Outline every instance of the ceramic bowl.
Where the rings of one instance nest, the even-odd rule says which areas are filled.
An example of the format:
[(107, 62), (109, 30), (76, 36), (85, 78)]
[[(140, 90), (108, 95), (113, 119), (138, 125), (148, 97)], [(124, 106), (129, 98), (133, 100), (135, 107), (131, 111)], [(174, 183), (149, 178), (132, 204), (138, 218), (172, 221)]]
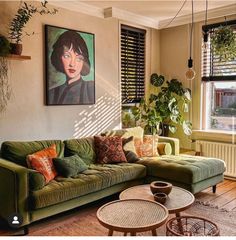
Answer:
[(159, 181), (155, 181), (150, 184), (150, 189), (153, 194), (158, 193), (165, 193), (167, 195), (171, 192), (172, 188), (172, 184), (167, 182)]
[(167, 194), (163, 193), (155, 193), (154, 195), (154, 199), (155, 201), (160, 203), (163, 204), (166, 202), (167, 198)]

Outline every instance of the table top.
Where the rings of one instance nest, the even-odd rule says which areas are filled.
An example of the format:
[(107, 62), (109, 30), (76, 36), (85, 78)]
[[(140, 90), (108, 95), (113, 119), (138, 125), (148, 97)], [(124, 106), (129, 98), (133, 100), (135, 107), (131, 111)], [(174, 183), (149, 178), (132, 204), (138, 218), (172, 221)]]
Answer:
[(155, 229), (165, 223), (167, 219), (168, 215), (168, 210), (162, 205), (153, 201), (146, 200), (142, 199), (127, 199), (125, 200), (118, 200), (110, 202), (104, 205), (98, 209), (97, 213), (97, 217), (100, 223), (104, 226), (115, 231), (128, 232), (140, 232)]
[[(169, 213), (178, 213), (185, 210), (190, 207), (193, 203), (195, 199), (194, 195), (188, 191), (179, 187), (173, 186), (171, 191), (167, 198), (166, 202), (165, 202), (164, 206), (168, 209)], [(154, 201), (154, 198), (152, 193), (150, 189), (150, 184), (145, 184), (147, 185), (140, 185), (132, 187), (127, 189), (122, 192), (121, 193), (119, 197), (121, 200), (128, 199), (144, 199)]]

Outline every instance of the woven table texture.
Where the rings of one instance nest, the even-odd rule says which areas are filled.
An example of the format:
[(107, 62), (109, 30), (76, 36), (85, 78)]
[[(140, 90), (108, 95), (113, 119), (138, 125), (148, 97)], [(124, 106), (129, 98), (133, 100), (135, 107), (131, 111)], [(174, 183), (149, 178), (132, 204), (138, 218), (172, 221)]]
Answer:
[(129, 199), (131, 200), (115, 201), (107, 204), (100, 209), (98, 215), (101, 221), (113, 226), (135, 228), (155, 225), (164, 220), (168, 215), (167, 210), (161, 205), (151, 201), (135, 199)]

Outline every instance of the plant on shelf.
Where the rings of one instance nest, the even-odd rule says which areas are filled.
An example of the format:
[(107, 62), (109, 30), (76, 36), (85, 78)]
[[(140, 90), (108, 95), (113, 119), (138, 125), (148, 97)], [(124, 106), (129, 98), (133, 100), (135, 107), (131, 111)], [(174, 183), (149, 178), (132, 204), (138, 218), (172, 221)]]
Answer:
[(140, 126), (144, 129), (144, 133), (154, 135), (159, 133), (159, 125), (162, 120), (161, 116), (160, 115), (156, 110), (156, 108), (154, 102), (149, 102), (151, 101), (146, 102), (145, 99), (141, 99), (141, 100), (140, 104), (132, 109), (132, 112), (134, 116), (136, 121), (136, 125)]
[(10, 101), (11, 93), (11, 88), (9, 83), (8, 70), (8, 62), (6, 56), (9, 54), (10, 50), (10, 44), (7, 38), (2, 35), (0, 35), (0, 113), (5, 112), (9, 99)]
[(31, 18), (37, 13), (41, 15), (48, 14), (55, 14), (59, 11), (56, 9), (51, 9), (53, 10), (48, 9), (47, 5), (48, 1), (42, 1), (41, 3), (41, 7), (37, 7), (31, 4), (29, 4), (25, 2), (22, 3), (13, 19), (12, 20), (10, 24), (9, 31), (9, 37), (13, 42), (13, 51), (15, 50), (14, 48), (17, 48), (16, 53), (20, 55), (22, 50), (22, 38), (25, 36), (29, 36), (34, 34), (34, 32), (30, 33), (26, 32), (23, 32), (23, 30), (26, 25)]
[(227, 61), (234, 60), (236, 57), (236, 34), (231, 26), (224, 25), (226, 26), (221, 26), (215, 30), (214, 31), (212, 34), (211, 39), (211, 46), (215, 54), (219, 56), (221, 62), (222, 61)]
[(190, 136), (191, 132), (192, 125), (190, 121), (185, 120), (184, 113), (189, 112), (189, 104), (191, 100), (191, 93), (190, 89), (184, 87), (182, 83), (176, 79), (171, 80), (166, 82), (165, 86), (163, 86), (165, 80), (164, 76), (160, 75), (160, 76), (155, 73), (151, 75), (151, 84), (158, 89), (158, 94), (151, 94), (149, 99), (150, 103), (154, 105), (156, 113), (161, 121), (161, 127), (164, 132), (164, 124), (167, 124), (169, 130), (173, 133), (175, 133), (177, 129), (177, 125), (181, 125), (185, 134)]

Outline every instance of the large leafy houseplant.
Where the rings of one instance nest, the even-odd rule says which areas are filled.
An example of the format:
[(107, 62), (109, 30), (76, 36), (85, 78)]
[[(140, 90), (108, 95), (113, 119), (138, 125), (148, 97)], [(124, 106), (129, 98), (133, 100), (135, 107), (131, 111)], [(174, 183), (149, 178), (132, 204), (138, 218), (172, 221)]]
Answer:
[(236, 34), (231, 26), (224, 25), (226, 26), (221, 26), (215, 30), (214, 31), (211, 35), (211, 46), (213, 50), (214, 53), (218, 56), (219, 56), (220, 61), (227, 61), (234, 60), (236, 57)]
[(191, 132), (192, 125), (190, 121), (186, 120), (184, 114), (189, 112), (189, 104), (191, 100), (191, 93), (190, 89), (184, 87), (182, 83), (176, 79), (171, 80), (166, 82), (165, 86), (163, 86), (165, 82), (164, 76), (160, 75), (160, 76), (155, 73), (151, 75), (151, 84), (157, 88), (158, 92), (157, 94), (151, 94), (149, 99), (150, 103), (155, 105), (155, 110), (159, 116), (161, 120), (161, 124), (167, 124), (169, 129), (173, 133), (175, 133), (178, 125), (182, 126), (183, 130), (186, 135), (190, 135), (192, 131)]

